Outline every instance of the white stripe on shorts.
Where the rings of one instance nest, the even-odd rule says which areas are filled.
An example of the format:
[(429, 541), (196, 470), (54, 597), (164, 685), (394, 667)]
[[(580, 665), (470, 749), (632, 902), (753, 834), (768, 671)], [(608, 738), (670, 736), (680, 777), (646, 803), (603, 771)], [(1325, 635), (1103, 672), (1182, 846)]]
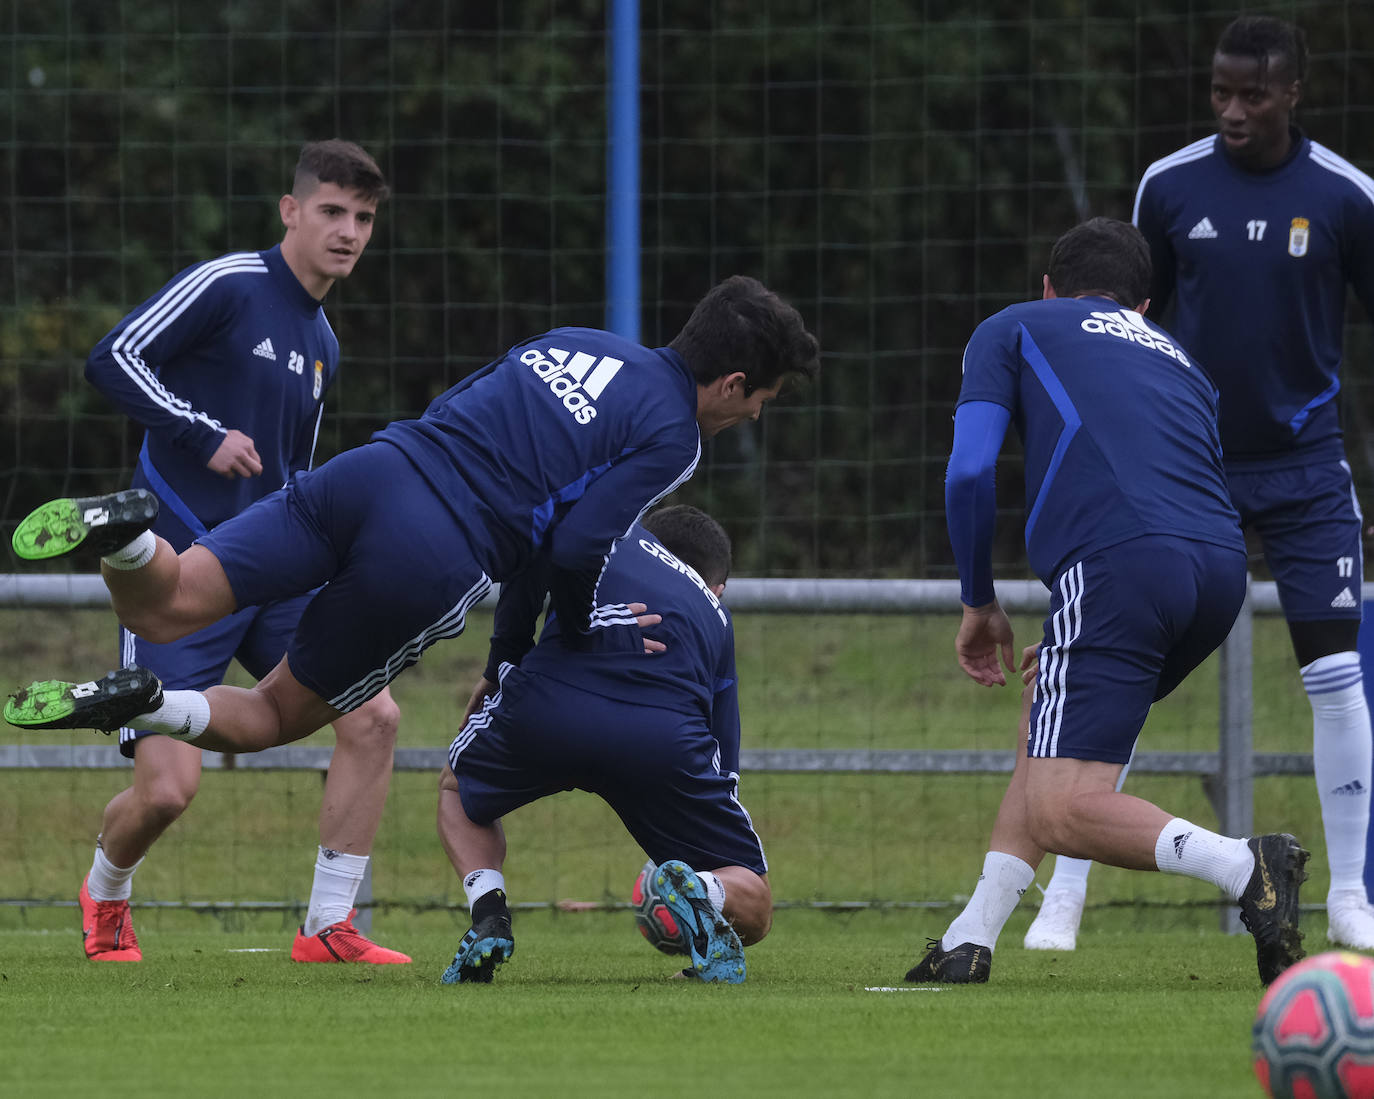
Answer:
[(483, 573), (477, 582), (470, 588), (453, 608), (390, 656), (382, 667), (374, 670), (328, 702), (341, 712), (349, 712), (377, 694), (403, 670), (416, 662), (425, 649), (438, 640), (459, 636), (465, 628), (465, 617), (468, 610), (492, 589), (491, 579)]
[(1067, 668), (1071, 648), (1082, 632), (1083, 570), (1081, 561), (1063, 571), (1058, 582), (1062, 604), (1051, 620), (1052, 644), (1040, 647), (1037, 685), (1041, 700), (1029, 754), (1035, 757), (1055, 757), (1065, 704)]

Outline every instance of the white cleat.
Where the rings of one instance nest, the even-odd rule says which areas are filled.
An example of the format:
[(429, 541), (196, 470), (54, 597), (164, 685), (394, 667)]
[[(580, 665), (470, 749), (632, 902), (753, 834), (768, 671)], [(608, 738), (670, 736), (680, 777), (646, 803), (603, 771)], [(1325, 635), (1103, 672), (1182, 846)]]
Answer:
[(1374, 950), (1374, 908), (1369, 903), (1363, 890), (1344, 890), (1328, 894), (1327, 901), (1328, 925), (1327, 938), (1332, 944), (1359, 950)]
[(1023, 941), (1024, 949), (1068, 952), (1074, 950), (1085, 901), (1085, 895), (1071, 890), (1058, 889), (1046, 891), (1038, 914), (1030, 926)]

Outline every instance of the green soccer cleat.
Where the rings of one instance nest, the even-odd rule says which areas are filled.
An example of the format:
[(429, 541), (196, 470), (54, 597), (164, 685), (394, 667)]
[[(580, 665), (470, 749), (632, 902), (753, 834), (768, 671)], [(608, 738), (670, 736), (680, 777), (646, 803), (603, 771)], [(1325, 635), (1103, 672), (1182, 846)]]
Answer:
[(60, 498), (41, 505), (20, 521), (12, 537), (13, 550), (19, 558), (32, 561), (52, 559), (68, 555), (79, 550), (96, 556), (105, 556), (123, 547), (144, 531), (150, 529), (158, 514), (158, 500), (152, 493), (142, 489), (131, 489), (110, 494), (83, 498)]
[(5, 721), (17, 727), (27, 729), (94, 729), (108, 733), (119, 729), (138, 716), (155, 710), (162, 705), (163, 695), (160, 681), (153, 673), (141, 667), (133, 666), (110, 672), (100, 680), (77, 684), (55, 680), (35, 682), (11, 694), (4, 708)]

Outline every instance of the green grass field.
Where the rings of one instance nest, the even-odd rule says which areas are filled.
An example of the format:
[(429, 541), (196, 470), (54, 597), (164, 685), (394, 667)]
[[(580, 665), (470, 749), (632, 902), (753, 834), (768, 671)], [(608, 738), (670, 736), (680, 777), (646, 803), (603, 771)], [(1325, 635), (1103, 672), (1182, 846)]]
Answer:
[[(1100, 917), (1078, 952), (1058, 956), (999, 948), (989, 986), (872, 992), (899, 985), (934, 918), (906, 913), (785, 911), (768, 939), (749, 951), (750, 979), (742, 986), (708, 986), (669, 978), (673, 964), (640, 942), (626, 913), (531, 913), (516, 917), (517, 953), (491, 986), (439, 986), (437, 979), (466, 925), (458, 917), (385, 915), (386, 941), (415, 955), (414, 966), (368, 969), (295, 965), (286, 958), (280, 926), (223, 931), (212, 926), (160, 929), (189, 917), (151, 921), (143, 937), (150, 959), (137, 966), (85, 963), (75, 930), (0, 932), (0, 1004), (8, 1046), (0, 1063), (0, 1094), (30, 1097), (69, 1096), (86, 1084), (103, 1096), (382, 1095), (421, 1096), (461, 1094), (662, 1095), (1249, 1096), (1259, 1094), (1248, 1064), (1249, 1027), (1259, 992), (1249, 939), (1223, 937), (1204, 927), (1146, 932)], [(1027, 922), (1017, 915), (1006, 935), (1017, 942)]]
[[(745, 1093), (991, 1095), (1258, 1095), (1248, 1064), (1249, 1024), (1260, 993), (1249, 936), (1221, 935), (1215, 889), (1186, 879), (1097, 868), (1079, 951), (1056, 957), (1019, 948), (1036, 903), (1033, 891), (1000, 940), (990, 986), (932, 991), (867, 992), (896, 984), (974, 885), (1005, 775), (745, 774), (740, 791), (767, 846), (779, 909), (773, 934), (749, 953), (749, 982), (729, 989), (666, 979), (674, 966), (640, 941), (626, 911), (520, 911), (517, 955), (490, 988), (445, 988), (436, 982), (467, 925), (461, 888), (433, 836), (435, 775), (398, 772), (374, 855), (377, 938), (416, 957), (416, 965), (372, 970), (290, 964), (286, 954), (310, 884), (319, 774), (208, 772), (196, 803), (154, 850), (136, 878), (137, 921), (147, 960), (138, 966), (90, 965), (82, 956), (73, 896), (88, 865), (103, 803), (128, 782), (128, 771), (0, 771), (0, 918), (0, 1095), (67, 1095), (86, 1083), (109, 1095), (363, 1094), (429, 1095), (492, 1086), (517, 1094)], [(1016, 690), (982, 690), (963, 680), (951, 660), (952, 618), (748, 615), (737, 623), (746, 747), (1008, 749), (1015, 733)], [(623, 903), (642, 858), (611, 813), (592, 798), (567, 793), (509, 817), (509, 893), (521, 904)], [(92, 675), (109, 667), (114, 623), (101, 611), (49, 617), (38, 630), (30, 614), (0, 611), (0, 689), (38, 677)], [(396, 683), (404, 746), (444, 747), (480, 665), (488, 623), (476, 615), (466, 638), (437, 647)], [(1307, 750), (1311, 723), (1281, 628), (1257, 622), (1256, 743), (1261, 750)], [(1310, 776), (1258, 780), (1256, 829), (1292, 829), (1314, 850), (1305, 921), (1310, 949), (1324, 947), (1325, 856)], [(1216, 750), (1216, 669), (1210, 663), (1153, 713), (1141, 741), (1146, 750)], [(1129, 788), (1205, 825), (1216, 821), (1197, 777), (1136, 776)], [(92, 735), (9, 733), (8, 743), (88, 743)], [(251, 902), (277, 909), (193, 912), (163, 905)], [(808, 910), (815, 903), (873, 903), (864, 910)], [(1018, 640), (1032, 640), (1033, 621), (1022, 620)]]

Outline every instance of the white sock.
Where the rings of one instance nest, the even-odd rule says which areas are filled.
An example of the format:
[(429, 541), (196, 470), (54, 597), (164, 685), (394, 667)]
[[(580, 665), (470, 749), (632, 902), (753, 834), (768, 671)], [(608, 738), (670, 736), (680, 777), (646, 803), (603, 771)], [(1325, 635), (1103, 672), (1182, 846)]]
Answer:
[(303, 932), (307, 937), (313, 936), (328, 927), (348, 919), (369, 861), (369, 856), (334, 851), (320, 846), (318, 850), (311, 895)]
[(698, 877), (706, 888), (708, 898), (717, 912), (723, 914), (723, 909), (726, 894), (724, 884), (718, 876), (711, 872), (697, 872)]
[(131, 896), (133, 874), (142, 861), (142, 857), (131, 867), (121, 868), (114, 865), (105, 854), (98, 840), (91, 869), (87, 879), (87, 890), (92, 899), (98, 901), (111, 901), (128, 900)]
[(962, 912), (951, 924), (942, 938), (942, 947), (947, 950), (964, 943), (972, 943), (993, 949), (1002, 928), (1026, 890), (1034, 880), (1034, 870), (1028, 863), (1010, 854), (991, 851), (986, 854), (982, 873), (972, 896)]
[(156, 551), (156, 536), (150, 531), (144, 531), (128, 544), (111, 554), (104, 556), (101, 560), (116, 570), (129, 571), (143, 567), (151, 561)]
[(1056, 857), (1052, 878), (1045, 890), (1046, 897), (1053, 892), (1058, 893), (1073, 894), (1083, 898), (1086, 894), (1087, 880), (1093, 864), (1092, 860), (1060, 855)]
[(193, 740), (206, 730), (210, 721), (210, 704), (203, 692), (187, 690), (164, 691), (163, 704), (156, 710), (131, 720), (131, 726), (185, 741)]
[(1300, 669), (1314, 716), (1313, 749), (1314, 769), (1328, 851), (1331, 891), (1362, 890), (1370, 809), (1371, 757), (1371, 721), (1363, 686), (1359, 654), (1352, 651), (1324, 656)]
[[(1092, 860), (1060, 855), (1056, 857), (1051, 880), (1045, 891), (1045, 895), (1062, 890), (1075, 892), (1079, 897), (1085, 897), (1088, 876), (1092, 866)], [(1120, 792), (1124, 784), (1134, 758), (1134, 747), (1131, 756), (1122, 768), (1116, 783), (1116, 791)]]
[(1219, 835), (1181, 818), (1172, 818), (1157, 838), (1155, 846), (1155, 861), (1160, 872), (1184, 875), (1212, 882), (1225, 892), (1233, 901), (1240, 898), (1254, 869), (1254, 855), (1244, 840)]
[(462, 880), (468, 904), (470, 910), (477, 899), (493, 890), (498, 889), (505, 891), (505, 883), (502, 871), (495, 869), (483, 868), (471, 872)]

